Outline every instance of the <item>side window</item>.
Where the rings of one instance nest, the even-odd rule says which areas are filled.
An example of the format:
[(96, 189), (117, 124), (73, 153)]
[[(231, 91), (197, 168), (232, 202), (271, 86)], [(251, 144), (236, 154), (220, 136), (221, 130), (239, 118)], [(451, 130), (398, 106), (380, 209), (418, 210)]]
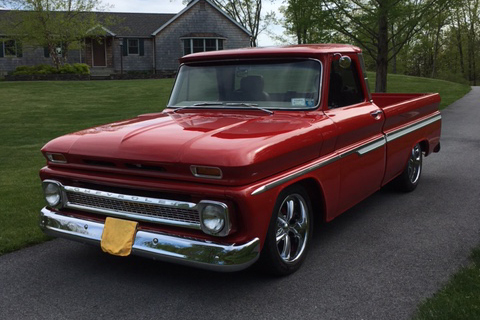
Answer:
[(355, 104), (363, 102), (365, 100), (360, 80), (355, 63), (353, 60), (349, 68), (345, 69), (339, 66), (339, 60), (337, 60), (332, 62), (330, 74), (330, 78), (328, 102), (329, 108), (336, 108)]

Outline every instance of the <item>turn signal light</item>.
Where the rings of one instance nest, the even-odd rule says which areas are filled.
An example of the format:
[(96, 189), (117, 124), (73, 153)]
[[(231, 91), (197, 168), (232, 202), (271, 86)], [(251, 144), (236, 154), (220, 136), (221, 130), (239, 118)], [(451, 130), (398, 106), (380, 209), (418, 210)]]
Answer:
[(222, 172), (220, 168), (216, 167), (196, 166), (191, 166), (191, 171), (194, 176), (199, 177), (215, 179), (221, 179), (222, 177)]
[(53, 163), (67, 163), (67, 161), (64, 155), (59, 153), (46, 153), (46, 156), (49, 161)]

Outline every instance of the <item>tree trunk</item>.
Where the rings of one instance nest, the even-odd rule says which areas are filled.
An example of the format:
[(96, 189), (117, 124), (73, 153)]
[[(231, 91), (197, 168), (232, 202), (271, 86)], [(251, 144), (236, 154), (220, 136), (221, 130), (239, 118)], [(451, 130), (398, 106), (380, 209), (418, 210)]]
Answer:
[(461, 24), (461, 22), (459, 14), (459, 10), (457, 9), (456, 11), (457, 21), (456, 36), (457, 40), (457, 44), (459, 55), (460, 64), (461, 70), (462, 75), (465, 76), (465, 71), (464, 60), (462, 43)]
[(388, 59), (388, 25), (387, 10), (382, 2), (379, 7), (378, 26), (379, 24), (378, 39), (377, 51), (376, 68), (376, 75), (375, 92), (386, 92), (387, 88), (387, 81)]
[(439, 41), (441, 29), (443, 27), (443, 23), (441, 22), (440, 21), (437, 27), (435, 38), (435, 41), (433, 54), (432, 69), (431, 78), (434, 78), (436, 75), (436, 66), (438, 53), (439, 47)]
[(59, 57), (57, 53), (56, 46), (57, 45), (48, 44), (50, 56), (51, 58), (53, 63), (57, 70), (60, 68), (61, 64), (60, 58)]
[[(392, 36), (392, 45), (393, 49), (392, 66), (392, 72), (393, 74), (397, 74), (397, 58), (396, 45), (396, 41), (395, 37)], [(395, 31), (394, 25), (392, 22), (391, 26), (392, 28), (391, 30), (393, 35)]]
[(476, 86), (476, 38), (475, 25), (477, 21), (478, 17), (478, 8), (479, 4), (478, 0), (473, 4), (473, 8), (471, 8), (470, 13), (470, 37), (471, 45), (472, 67), (472, 74), (473, 86)]

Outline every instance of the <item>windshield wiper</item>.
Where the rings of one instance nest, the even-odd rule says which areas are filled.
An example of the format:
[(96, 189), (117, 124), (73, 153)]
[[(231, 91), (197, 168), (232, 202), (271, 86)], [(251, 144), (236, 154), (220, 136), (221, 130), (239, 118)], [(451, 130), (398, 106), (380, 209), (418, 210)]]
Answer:
[(223, 105), (223, 103), (221, 102), (202, 102), (200, 103), (196, 103), (192, 105), (194, 106), (208, 106)]
[(242, 103), (227, 103), (224, 105), (229, 106), (244, 106), (249, 107), (263, 111), (270, 114), (274, 114), (274, 112), (270, 110), (260, 107), (258, 107), (258, 104)]
[(258, 104), (244, 103), (235, 103), (237, 102), (231, 103), (225, 103), (225, 104), (221, 102), (199, 102), (201, 103), (196, 103), (192, 105), (180, 107), (176, 108), (173, 112), (175, 113), (183, 109), (193, 109), (197, 107), (208, 106), (221, 106), (225, 105), (226, 106), (243, 106), (252, 108), (263, 111), (270, 114), (274, 114), (274, 112), (270, 110), (260, 107), (258, 107)]
[(175, 113), (183, 109), (190, 109), (203, 106), (216, 106), (223, 105), (223, 103), (221, 102), (199, 102), (201, 103), (196, 103), (192, 105), (180, 107), (176, 108), (173, 112)]

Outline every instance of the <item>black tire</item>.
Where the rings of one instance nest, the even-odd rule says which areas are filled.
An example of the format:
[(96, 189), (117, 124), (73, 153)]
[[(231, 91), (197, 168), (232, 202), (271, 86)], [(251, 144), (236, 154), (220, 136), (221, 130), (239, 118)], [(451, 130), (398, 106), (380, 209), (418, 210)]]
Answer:
[(422, 170), (422, 166), (423, 158), (422, 149), (420, 144), (416, 144), (411, 150), (407, 164), (403, 172), (394, 180), (394, 184), (397, 190), (404, 192), (410, 192), (416, 189), (420, 179)]
[(279, 276), (284, 276), (293, 273), (299, 269), (306, 257), (308, 249), (313, 233), (313, 220), (311, 203), (305, 188), (299, 185), (294, 185), (282, 191), (276, 201), (265, 242), (259, 261), (260, 267), (267, 273)]

